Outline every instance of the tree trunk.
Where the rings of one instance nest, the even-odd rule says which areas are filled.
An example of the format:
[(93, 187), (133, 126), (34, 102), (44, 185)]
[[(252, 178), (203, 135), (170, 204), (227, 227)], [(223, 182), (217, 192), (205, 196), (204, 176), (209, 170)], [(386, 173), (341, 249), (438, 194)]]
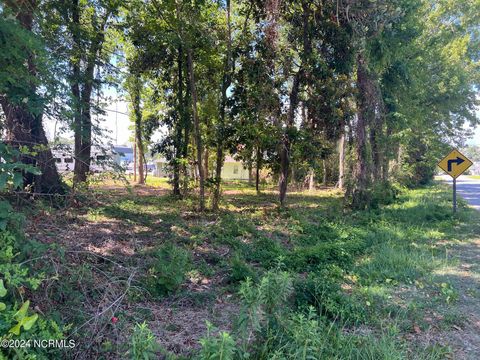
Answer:
[(285, 205), (285, 200), (287, 191), (288, 179), (289, 157), (288, 159), (289, 153), (288, 155), (289, 149), (289, 141), (286, 134), (284, 134), (282, 141), (280, 153), (280, 166), (279, 189), (279, 197), (280, 205), (283, 206)]
[(295, 189), (297, 188), (296, 173), (294, 164), (291, 164), (290, 167), (290, 178), (292, 187)]
[(389, 165), (390, 157), (392, 153), (391, 147), (392, 144), (391, 139), (392, 133), (392, 129), (387, 120), (386, 122), (386, 140), (384, 146), (384, 150), (385, 152), (383, 156), (382, 173), (382, 181), (386, 182), (389, 178)]
[[(73, 51), (77, 53), (70, 60), (72, 68), (71, 83), (71, 89), (73, 100), (73, 106), (74, 110), (73, 119), (74, 145), (74, 156), (75, 160), (74, 167), (74, 174), (73, 185), (83, 182), (87, 179), (83, 172), (81, 163), (82, 137), (83, 130), (82, 117), (82, 104), (80, 84), (81, 79), (80, 60), (80, 55), (81, 51), (80, 46), (81, 41), (78, 29), (80, 25), (80, 17), (79, 0), (73, 0), (71, 4), (71, 23), (75, 24), (75, 28), (71, 28), (73, 43)], [(67, 15), (66, 21), (70, 21)]]
[(214, 191), (213, 195), (212, 208), (214, 210), (218, 210), (220, 198), (221, 178), (221, 171), (224, 161), (224, 150), (223, 152), (224, 143), (223, 132), (225, 124), (227, 99), (227, 90), (231, 83), (231, 43), (232, 45), (230, 15), (231, 11), (230, 4), (230, 0), (226, 0), (226, 8), (227, 12), (226, 16), (228, 32), (227, 51), (224, 64), (224, 71), (222, 85), (222, 96), (220, 108), (219, 128), (217, 136), (216, 161)]
[(192, 108), (194, 124), (195, 138), (196, 145), (197, 151), (197, 163), (199, 179), (199, 197), (200, 195), (199, 205), (200, 211), (204, 211), (205, 207), (205, 202), (204, 177), (202, 157), (202, 143), (200, 127), (200, 123), (198, 115), (197, 102), (197, 97), (195, 80), (193, 62), (192, 56), (192, 52), (190, 48), (188, 48), (187, 53), (187, 61), (188, 69), (190, 80), (190, 88), (192, 99)]
[[(180, 121), (177, 122), (175, 129), (175, 157), (173, 165), (173, 192), (174, 196), (180, 196), (180, 160), (182, 156), (182, 129), (185, 125), (185, 117), (183, 94), (183, 50), (180, 44), (178, 48), (177, 63), (177, 76), (178, 86), (177, 84), (178, 95), (177, 112), (178, 112)], [(177, 17), (179, 16), (178, 13), (178, 6), (177, 9)]]
[[(43, 115), (41, 110), (36, 114), (26, 108), (24, 104), (15, 104), (5, 96), (0, 96), (0, 103), (5, 116), (5, 127), (7, 131), (7, 142), (11, 143), (14, 147), (25, 146), (34, 151), (37, 155), (25, 155), (19, 160), (24, 163), (33, 165), (38, 167), (42, 173), (42, 175), (24, 174), (24, 185), (29, 186), (33, 190), (44, 193), (64, 193), (64, 189), (53, 158), (43, 126), (42, 119)], [(15, 4), (11, 4), (7, 1), (6, 6), (12, 7), (17, 14), (17, 19), (22, 26), (28, 31), (32, 31), (33, 21), (33, 13), (36, 8), (37, 4), (35, 0), (30, 0)], [(25, 61), (28, 67), (28, 71), (32, 77), (37, 75), (36, 67), (34, 61), (34, 54), (30, 54)], [(30, 92), (33, 97), (37, 97), (35, 85), (30, 83)]]
[(314, 169), (312, 168), (310, 168), (308, 174), (308, 187), (309, 191), (311, 191), (315, 190), (314, 175)]
[(79, 165), (76, 164), (82, 160), (78, 156), (81, 150), (82, 146), (82, 112), (79, 81), (80, 73), (80, 68), (78, 63), (74, 63), (72, 67), (73, 68), (72, 73), (73, 72), (71, 89), (74, 101), (73, 129), (74, 133), (74, 155), (75, 159), (74, 170), (74, 187), (78, 182), (85, 181), (85, 179), (78, 179), (79, 173), (80, 175)]
[(134, 161), (133, 170), (133, 181), (136, 182), (137, 182), (137, 148), (136, 139), (135, 137), (133, 152), (133, 163)]
[(7, 98), (3, 97), (0, 101), (5, 117), (5, 125), (7, 134), (6, 141), (16, 148), (24, 146), (37, 154), (33, 155), (22, 155), (19, 161), (23, 163), (35, 166), (41, 171), (41, 175), (35, 175), (28, 173), (24, 173), (24, 185), (28, 187), (35, 192), (53, 194), (54, 193), (64, 193), (65, 189), (62, 183), (55, 164), (42, 123), (42, 114), (34, 115), (20, 105), (13, 105)]
[(141, 153), (140, 147), (141, 149), (141, 145), (137, 145), (138, 151), (138, 173), (139, 175), (138, 180), (138, 184), (142, 185), (145, 184), (145, 170), (144, 163), (145, 165), (144, 159), (144, 155), (145, 154)]
[(374, 124), (373, 125), (370, 129), (370, 133), (369, 138), (372, 160), (370, 167), (371, 181), (374, 183), (378, 181), (380, 177), (381, 171), (381, 165), (379, 155), (379, 142), (377, 129), (376, 129)]
[(92, 135), (91, 108), (91, 98), (93, 87), (94, 68), (95, 68), (93, 59), (86, 70), (86, 75), (89, 79), (84, 84), (80, 95), (81, 117), (80, 115), (81, 124), (78, 136), (80, 137), (81, 144), (79, 148), (76, 148), (75, 154), (76, 158), (74, 169), (74, 184), (82, 183), (86, 181), (88, 172), (90, 171), (91, 157)]
[(368, 167), (368, 162), (367, 139), (366, 134), (368, 121), (371, 116), (371, 107), (368, 105), (371, 98), (370, 84), (368, 70), (366, 66), (365, 60), (363, 52), (357, 53), (357, 86), (358, 90), (357, 103), (356, 145), (356, 163), (353, 170), (354, 186), (352, 193), (352, 208), (361, 209), (367, 207), (369, 203), (368, 191), (368, 184), (369, 184), (367, 171)]
[[(75, 143), (75, 157), (74, 176), (73, 181), (75, 185), (86, 181), (88, 172), (90, 171), (92, 139), (91, 98), (93, 92), (94, 82), (94, 73), (98, 57), (102, 48), (105, 38), (105, 30), (107, 21), (112, 12), (107, 11), (96, 29), (95, 34), (91, 41), (90, 47), (85, 50), (84, 41), (78, 29), (82, 26), (81, 21), (79, 1), (75, 0), (72, 3), (72, 22), (74, 26), (69, 26), (70, 31), (73, 39), (75, 53), (71, 57), (71, 62), (73, 70), (73, 86), (78, 86), (78, 91), (81, 87), (80, 93), (73, 93), (74, 100), (77, 104), (76, 111), (80, 110), (80, 119), (76, 113), (74, 121)], [(79, 59), (83, 59), (86, 65), (83, 75), (80, 70)], [(78, 70), (78, 77), (76, 73)]]
[(257, 194), (261, 193), (260, 192), (259, 184), (260, 180), (260, 172), (262, 164), (262, 156), (260, 148), (258, 146), (256, 156), (256, 167), (255, 182), (255, 186)]
[(338, 182), (338, 188), (342, 190), (343, 190), (344, 186), (344, 182), (345, 160), (345, 127), (343, 126), (340, 130), (341, 132), (340, 137), (338, 143), (339, 165), (338, 169), (339, 173)]
[(290, 143), (289, 133), (294, 125), (294, 119), (296, 108), (298, 104), (298, 95), (300, 83), (301, 71), (300, 69), (295, 75), (293, 82), (292, 89), (290, 95), (289, 113), (288, 113), (286, 130), (284, 132), (280, 152), (280, 167), (279, 190), (279, 195), (280, 205), (283, 206), (285, 205), (285, 200), (287, 191), (289, 167), (290, 159), (289, 160), (291, 141)]
[(322, 159), (323, 171), (323, 186), (326, 187), (327, 185), (327, 170), (326, 159)]
[[(188, 145), (189, 141), (188, 128), (188, 122), (187, 102), (185, 101), (188, 96), (184, 96), (184, 73), (185, 69), (184, 54), (182, 43), (178, 43), (177, 64), (177, 76), (178, 84), (177, 88), (178, 94), (177, 111), (179, 119), (175, 125), (175, 157), (173, 165), (173, 192), (174, 196), (181, 196), (180, 184), (181, 180), (181, 172), (183, 175), (183, 191), (186, 196), (188, 189), (188, 179), (189, 179), (187, 158), (188, 160)], [(178, 32), (182, 38), (183, 36), (182, 22), (181, 15), (181, 11), (179, 2), (175, 2), (176, 10), (176, 15), (178, 26)], [(183, 143), (182, 140), (182, 129), (183, 131)], [(186, 91), (188, 95), (188, 86)], [(186, 76), (187, 81), (188, 83), (188, 76)]]
[(205, 179), (208, 179), (209, 175), (209, 152), (207, 147), (205, 148), (204, 161), (204, 175)]
[(137, 148), (138, 164), (138, 184), (145, 184), (145, 178), (144, 157), (144, 153), (142, 141), (143, 141), (141, 131), (141, 126), (139, 126), (138, 122), (136, 122), (135, 127), (135, 132)]
[(251, 159), (250, 160), (248, 163), (248, 185), (251, 186), (253, 185), (253, 165)]
[(213, 197), (212, 204), (212, 208), (215, 212), (219, 207), (220, 195), (221, 171), (223, 166), (224, 160), (223, 146), (217, 143), (216, 154), (215, 180)]
[(130, 95), (133, 111), (134, 120), (135, 126), (135, 142), (137, 150), (138, 162), (138, 184), (145, 184), (144, 159), (144, 150), (143, 143), (142, 124), (141, 101), (141, 89), (142, 85), (140, 77), (138, 74), (133, 74), (133, 82)]
[[(183, 181), (183, 193), (186, 195), (188, 191), (189, 181), (194, 172), (189, 166), (189, 152), (188, 152), (191, 134), (191, 117), (188, 109), (191, 105), (190, 82), (188, 72), (188, 60), (183, 69), (185, 72), (185, 79), (187, 83), (185, 90), (186, 94), (183, 100), (182, 112), (184, 121), (183, 126), (184, 132), (183, 136), (183, 140), (182, 157), (184, 161), (183, 163), (182, 170), (184, 176)], [(182, 53), (183, 56), (183, 50)]]

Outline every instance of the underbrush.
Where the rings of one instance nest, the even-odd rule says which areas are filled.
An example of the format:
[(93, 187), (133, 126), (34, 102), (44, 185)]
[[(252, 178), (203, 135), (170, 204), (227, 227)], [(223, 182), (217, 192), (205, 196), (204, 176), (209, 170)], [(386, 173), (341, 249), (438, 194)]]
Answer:
[[(468, 222), (472, 214), (466, 208), (458, 218), (452, 218), (448, 194), (439, 186), (424, 189), (396, 191), (388, 205), (360, 213), (342, 214), (327, 213), (321, 208), (311, 206), (300, 208), (281, 214), (278, 222), (274, 220), (277, 237), (263, 236), (261, 231), (254, 232), (250, 250), (255, 249), (246, 258), (261, 264), (268, 270), (262, 278), (255, 282), (249, 279), (240, 286), (240, 295), (243, 308), (236, 331), (231, 334), (222, 333), (217, 337), (208, 336), (202, 343), (204, 350), (214, 348), (205, 358), (214, 358), (224, 351), (232, 359), (251, 358), (260, 359), (439, 359), (451, 356), (448, 348), (437, 346), (421, 349), (417, 345), (401, 340), (404, 323), (411, 315), (394, 304), (392, 294), (403, 284), (422, 287), (431, 282), (430, 275), (433, 271), (449, 265), (444, 245), (438, 244), (438, 240), (457, 237), (453, 230)], [(448, 283), (439, 284), (438, 295), (442, 302), (455, 301), (455, 292)], [(278, 258), (283, 263), (278, 268)]]
[[(66, 340), (63, 333), (66, 329), (51, 318), (42, 313), (37, 306), (31, 306), (30, 298), (37, 290), (46, 277), (43, 271), (30, 267), (30, 259), (42, 256), (45, 249), (42, 245), (30, 240), (25, 237), (23, 226), (25, 220), (22, 214), (15, 210), (8, 201), (4, 200), (0, 197), (0, 344), (0, 359), (47, 359), (59, 356), (60, 349), (47, 346), (34, 346), (33, 341), (65, 340), (66, 347), (73, 345)], [(38, 174), (37, 170), (31, 166), (19, 163), (15, 160), (21, 155), (18, 151), (0, 143), (0, 152), (2, 160), (0, 164), (0, 192), (10, 189), (15, 189), (23, 185), (23, 172)]]
[[(368, 329), (364, 333), (352, 331), (339, 321), (332, 321), (318, 312), (312, 305), (299, 309), (295, 304), (295, 299), (302, 296), (303, 289), (295, 287), (293, 275), (287, 272), (276, 269), (267, 272), (256, 285), (249, 279), (242, 283), (239, 292), (242, 307), (235, 330), (232, 334), (216, 329), (209, 323), (206, 336), (200, 341), (202, 348), (196, 359), (221, 359), (225, 360), (242, 359), (313, 359), (369, 359), (374, 360), (383, 359), (387, 360), (408, 358), (412, 355), (406, 342), (399, 340), (399, 328), (393, 323), (377, 329)], [(445, 354), (435, 349), (420, 350), (416, 348), (415, 359), (441, 359)]]
[[(196, 238), (208, 238), (212, 244), (226, 244), (233, 249), (231, 261), (219, 263), (219, 270), (225, 267), (230, 268), (229, 284), (239, 284), (239, 299), (242, 310), (231, 333), (221, 331), (210, 324), (206, 337), (201, 340), (202, 350), (196, 356), (200, 359), (359, 359), (440, 359), (450, 356), (448, 348), (437, 346), (421, 349), (416, 345), (401, 339), (412, 314), (403, 310), (392, 302), (392, 294), (403, 285), (414, 286), (429, 282), (429, 273), (449, 264), (443, 245), (437, 244), (438, 240), (455, 237), (453, 229), (467, 222), (471, 214), (465, 208), (465, 213), (455, 220), (451, 214), (448, 194), (438, 187), (413, 191), (409, 190), (395, 191), (389, 204), (364, 212), (342, 213), (325, 211), (315, 198), (302, 197), (297, 205), (286, 211), (266, 210), (262, 213), (251, 211), (242, 202), (242, 212), (222, 215), (213, 226), (196, 232)], [(455, 293), (448, 284), (440, 284), (437, 291), (442, 302), (455, 301)]]
[(180, 285), (184, 282), (187, 272), (191, 267), (189, 253), (185, 250), (172, 244), (168, 244), (160, 247), (155, 251), (151, 264), (145, 276), (145, 284), (148, 291), (153, 295), (166, 295), (170, 294), (178, 289)]
[[(472, 214), (465, 207), (455, 219), (451, 214), (449, 194), (439, 185), (418, 190), (394, 190), (388, 203), (360, 213), (343, 210), (341, 194), (330, 192), (301, 193), (291, 194), (289, 208), (281, 210), (272, 205), (275, 201), (273, 193), (257, 197), (247, 192), (227, 198), (220, 213), (197, 214), (194, 210), (194, 198), (175, 200), (169, 196), (124, 194), (110, 198), (104, 193), (95, 209), (78, 209), (83, 224), (121, 223), (125, 233), (115, 235), (133, 249), (128, 255), (113, 252), (100, 255), (90, 251), (66, 249), (65, 263), (75, 264), (71, 268), (63, 267), (62, 282), (48, 284), (49, 304), (58, 304), (59, 319), (73, 324), (71, 335), (88, 340), (80, 347), (88, 356), (105, 357), (155, 358), (244, 359), (440, 359), (450, 355), (443, 347), (420, 349), (403, 336), (416, 326), (419, 308), (398, 302), (396, 293), (405, 287), (426, 287), (443, 304), (453, 304), (459, 296), (450, 284), (436, 283), (430, 278), (432, 272), (448, 265), (447, 250), (440, 240), (459, 239), (459, 228), (467, 238), (476, 234), (469, 224)], [(186, 304), (199, 309), (212, 308), (215, 303), (230, 302), (241, 308), (238, 318), (232, 318), (228, 333), (212, 319), (202, 339), (194, 338), (189, 348), (169, 352), (158, 348), (153, 312), (143, 307), (145, 302), (154, 307), (158, 304)]]

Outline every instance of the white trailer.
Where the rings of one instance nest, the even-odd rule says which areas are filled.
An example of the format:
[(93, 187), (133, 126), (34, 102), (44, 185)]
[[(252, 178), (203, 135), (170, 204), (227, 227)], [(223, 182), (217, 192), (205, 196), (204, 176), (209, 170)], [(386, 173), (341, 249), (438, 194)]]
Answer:
[[(111, 148), (105, 149), (96, 146), (92, 146), (90, 172), (97, 172), (110, 171), (114, 169), (113, 157), (114, 153)], [(70, 172), (74, 170), (76, 160), (74, 156), (74, 152), (72, 147), (68, 145), (57, 145), (52, 150), (53, 157), (59, 172), (62, 173)]]

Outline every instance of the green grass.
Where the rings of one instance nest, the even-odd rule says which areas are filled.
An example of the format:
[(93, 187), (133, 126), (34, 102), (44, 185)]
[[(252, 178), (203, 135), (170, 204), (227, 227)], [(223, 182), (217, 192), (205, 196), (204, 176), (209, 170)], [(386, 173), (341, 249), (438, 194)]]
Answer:
[[(130, 192), (114, 198), (105, 193), (99, 199), (101, 206), (87, 211), (86, 218), (91, 221), (119, 220), (133, 229), (143, 245), (128, 261), (135, 263), (142, 269), (139, 287), (152, 289), (155, 284), (149, 276), (154, 270), (160, 279), (184, 281), (184, 285), (206, 279), (210, 285), (206, 291), (198, 293), (176, 282), (166, 288), (163, 280), (159, 292), (150, 291), (150, 300), (159, 301), (166, 296), (171, 299), (184, 298), (204, 306), (227, 294), (236, 294), (243, 280), (250, 276), (257, 285), (271, 271), (287, 271), (295, 287), (286, 308), (290, 314), (303, 313), (308, 306), (313, 306), (325, 326), (314, 331), (324, 331), (332, 326), (336, 329), (332, 334), (323, 334), (332, 344), (329, 349), (342, 349), (337, 358), (372, 359), (402, 359), (417, 351), (417, 358), (433, 359), (442, 358), (450, 351), (441, 347), (418, 350), (416, 344), (398, 340), (401, 334), (422, 321), (422, 314), (429, 309), (449, 304), (455, 300), (455, 290), (449, 284), (442, 286), (431, 274), (453, 264), (447, 255), (448, 246), (445, 242), (465, 241), (478, 235), (478, 215), (461, 201), (458, 216), (452, 216), (449, 189), (439, 184), (416, 190), (403, 189), (393, 203), (369, 211), (353, 212), (344, 209), (342, 194), (335, 191), (295, 192), (288, 195), (288, 209), (278, 209), (275, 193), (267, 190), (258, 195), (253, 188), (243, 183), (225, 185), (226, 192), (220, 212), (200, 214), (195, 211), (196, 198), (175, 199), (168, 195), (136, 195)], [(163, 262), (168, 262), (169, 253), (157, 256), (166, 245), (180, 248), (191, 260), (177, 267), (168, 266), (168, 273), (162, 274)], [(153, 187), (167, 187), (166, 179), (149, 177), (146, 184)], [(368, 326), (369, 335), (356, 335), (354, 330), (363, 326)], [(272, 337), (271, 342), (281, 341)], [(429, 295), (419, 296), (422, 291)]]
[(169, 179), (167, 178), (162, 178), (156, 177), (152, 175), (148, 175), (146, 181), (146, 185), (154, 187), (169, 189), (170, 189)]

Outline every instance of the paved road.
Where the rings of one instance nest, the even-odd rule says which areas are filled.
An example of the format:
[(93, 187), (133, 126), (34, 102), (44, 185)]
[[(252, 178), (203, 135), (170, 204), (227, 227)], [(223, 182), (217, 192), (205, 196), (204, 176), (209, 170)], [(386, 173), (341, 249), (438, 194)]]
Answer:
[[(472, 179), (467, 176), (460, 176), (457, 180), (457, 194), (464, 198), (474, 209), (480, 210), (480, 179)], [(448, 177), (443, 178), (450, 184), (452, 184), (452, 178)]]

